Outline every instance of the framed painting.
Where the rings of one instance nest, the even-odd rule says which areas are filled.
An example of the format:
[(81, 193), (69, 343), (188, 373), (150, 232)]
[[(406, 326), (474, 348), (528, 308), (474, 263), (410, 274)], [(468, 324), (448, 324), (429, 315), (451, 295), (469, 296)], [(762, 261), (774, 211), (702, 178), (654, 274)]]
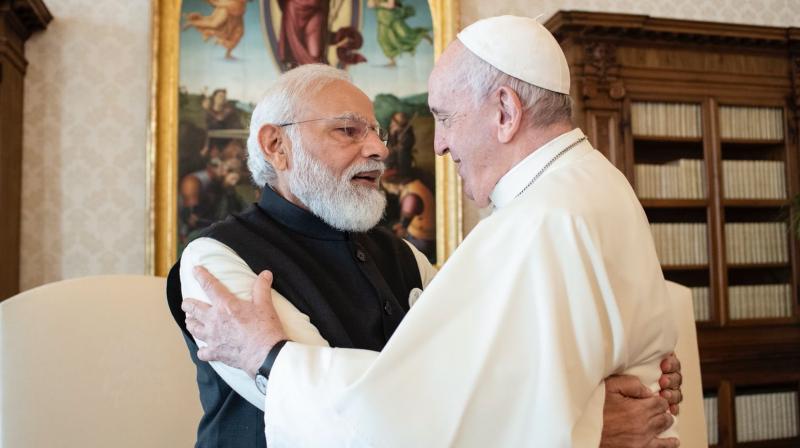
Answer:
[(251, 183), (246, 164), (246, 144), (250, 116), (261, 95), (281, 73), (303, 64), (325, 63), (348, 71), (354, 83), (372, 99), (379, 124), (389, 131), (389, 153), (381, 186), (387, 197), (387, 209), (380, 224), (412, 243), (437, 264), (442, 264), (462, 239), (461, 216), (461, 189), (451, 158), (433, 157), (433, 119), (427, 107), (427, 79), (436, 57), (458, 30), (458, 0), (153, 0), (153, 50), (150, 138), (148, 151), (149, 171), (150, 236), (147, 250), (149, 272), (164, 276), (187, 243), (212, 224), (258, 200), (259, 190)]

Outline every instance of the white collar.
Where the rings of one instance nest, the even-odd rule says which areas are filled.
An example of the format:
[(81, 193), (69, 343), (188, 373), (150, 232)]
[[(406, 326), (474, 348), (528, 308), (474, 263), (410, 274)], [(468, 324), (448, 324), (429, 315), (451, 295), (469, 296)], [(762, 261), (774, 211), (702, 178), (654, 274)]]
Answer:
[(496, 209), (508, 204), (522, 192), (531, 180), (533, 175), (543, 168), (557, 153), (585, 136), (578, 127), (551, 140), (539, 148), (512, 167), (497, 183), (490, 196), (491, 202)]

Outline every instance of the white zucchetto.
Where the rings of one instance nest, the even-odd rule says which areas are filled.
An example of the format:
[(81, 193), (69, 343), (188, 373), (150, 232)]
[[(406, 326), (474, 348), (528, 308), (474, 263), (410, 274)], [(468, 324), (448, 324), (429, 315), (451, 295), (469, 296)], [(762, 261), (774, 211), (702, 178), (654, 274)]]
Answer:
[(505, 15), (480, 20), (464, 28), (457, 37), (465, 47), (477, 56), (502, 72), (541, 88), (568, 95), (570, 88), (570, 73), (565, 56), (557, 41), (546, 28), (533, 18)]

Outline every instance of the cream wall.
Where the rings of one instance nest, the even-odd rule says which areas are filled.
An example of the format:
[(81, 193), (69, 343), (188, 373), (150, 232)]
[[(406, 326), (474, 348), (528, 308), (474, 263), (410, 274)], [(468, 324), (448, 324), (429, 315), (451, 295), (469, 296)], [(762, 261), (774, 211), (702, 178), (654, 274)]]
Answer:
[[(145, 245), (147, 230), (146, 177), (146, 151), (150, 30), (149, 0), (45, 0), (55, 18), (46, 31), (29, 39), (26, 51), (30, 63), (25, 88), (25, 106), (21, 285), (23, 289), (64, 278), (105, 273), (142, 273), (145, 269)], [(501, 14), (542, 14), (545, 19), (559, 9), (574, 9), (647, 14), (656, 16), (780, 26), (800, 26), (800, 0), (586, 0), (506, 1), (462, 0), (462, 24), (466, 25), (482, 17)], [(466, 204), (465, 224), (469, 229), (477, 220), (480, 212)]]
[(146, 206), (145, 193), (145, 145), (147, 132), (150, 29), (150, 0), (44, 0), (55, 18), (45, 32), (32, 36), (25, 49), (29, 64), (26, 77), (24, 106), (21, 288), (25, 289), (58, 279), (104, 273), (143, 273), (145, 269)]

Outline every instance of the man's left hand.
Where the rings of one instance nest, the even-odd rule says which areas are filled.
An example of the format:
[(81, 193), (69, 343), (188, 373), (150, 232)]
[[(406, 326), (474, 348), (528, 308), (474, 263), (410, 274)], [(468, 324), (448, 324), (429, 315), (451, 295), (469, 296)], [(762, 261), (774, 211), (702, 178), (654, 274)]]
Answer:
[(651, 448), (671, 448), (679, 446), (679, 440), (674, 438), (660, 439), (656, 437), (671, 426), (673, 418), (665, 411), (669, 410), (672, 415), (677, 415), (679, 410), (678, 405), (682, 401), (680, 363), (673, 352), (660, 363), (662, 375), (659, 379), (660, 393), (655, 395), (635, 377), (626, 375), (613, 376), (606, 379), (606, 395), (603, 420), (604, 420), (600, 448), (646, 447)]
[(217, 279), (204, 268), (199, 266), (194, 268), (193, 274), (210, 300), (212, 305), (190, 298), (184, 298), (181, 307), (186, 315), (186, 327), (195, 339), (203, 341), (206, 345), (198, 350), (197, 357), (204, 361), (220, 361), (230, 366), (241, 369), (254, 377), (272, 347), (278, 342), (287, 338), (273, 305), (271, 294), (272, 274), (268, 271), (261, 272), (253, 287), (253, 302), (241, 300), (234, 295)]
[(679, 413), (679, 404), (682, 400), (682, 393), (680, 387), (682, 383), (681, 367), (680, 362), (673, 352), (669, 356), (662, 360), (660, 367), (662, 371), (662, 375), (659, 380), (659, 385), (661, 388), (660, 394), (669, 404), (669, 412), (677, 416)]

